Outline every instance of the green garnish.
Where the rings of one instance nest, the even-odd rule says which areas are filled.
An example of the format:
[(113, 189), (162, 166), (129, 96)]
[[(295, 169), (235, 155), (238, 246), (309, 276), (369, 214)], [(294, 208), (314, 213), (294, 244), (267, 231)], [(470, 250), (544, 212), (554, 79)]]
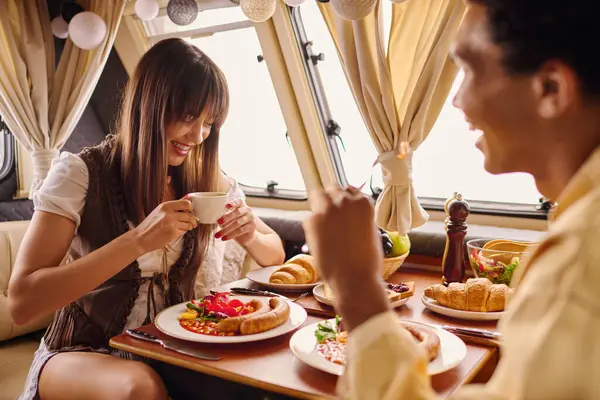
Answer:
[(335, 321), (332, 326), (332, 322), (328, 320), (322, 322), (318, 324), (317, 330), (315, 330), (315, 334), (318, 343), (323, 343), (323, 342), (331, 339), (335, 339), (338, 333), (338, 329), (339, 323), (341, 318), (336, 314)]
[(197, 306), (190, 302), (189, 301), (186, 305), (187, 309), (195, 311), (200, 315), (203, 315), (205, 311), (204, 308), (197, 307)]
[(518, 257), (514, 257), (511, 261), (511, 263), (505, 267), (503, 273), (498, 276), (495, 280), (495, 283), (509, 285), (511, 281), (514, 270), (519, 266), (520, 262), (519, 258)]

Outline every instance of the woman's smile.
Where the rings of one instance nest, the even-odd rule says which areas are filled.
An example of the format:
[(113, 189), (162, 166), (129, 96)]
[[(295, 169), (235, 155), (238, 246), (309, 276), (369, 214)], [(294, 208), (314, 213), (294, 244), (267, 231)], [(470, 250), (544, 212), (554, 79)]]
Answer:
[(186, 156), (193, 146), (187, 145), (177, 141), (171, 141), (172, 147), (173, 148), (175, 153), (180, 156)]

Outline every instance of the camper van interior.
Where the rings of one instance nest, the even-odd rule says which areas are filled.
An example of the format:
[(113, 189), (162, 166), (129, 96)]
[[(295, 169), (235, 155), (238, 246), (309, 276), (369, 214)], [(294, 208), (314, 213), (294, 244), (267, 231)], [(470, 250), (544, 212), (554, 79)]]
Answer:
[(526, 0), (0, 0), (0, 400), (31, 399), (362, 399), (457, 398), (476, 383), (485, 388), (468, 398), (593, 398), (600, 393), (592, 378), (600, 366), (597, 342), (599, 297), (591, 285), (599, 275), (593, 242), (600, 234), (596, 209), (599, 179), (597, 102), (600, 92), (591, 74), (600, 67), (580, 54), (582, 43), (599, 39), (590, 0), (567, 2)]

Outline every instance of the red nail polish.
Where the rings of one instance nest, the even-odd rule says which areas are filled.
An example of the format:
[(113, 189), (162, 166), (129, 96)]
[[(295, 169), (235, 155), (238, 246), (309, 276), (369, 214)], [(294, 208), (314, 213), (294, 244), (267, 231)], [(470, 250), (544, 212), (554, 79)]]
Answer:
[(229, 204), (226, 204), (226, 208), (229, 209), (233, 208), (233, 205), (231, 203), (227, 203)]
[(223, 236), (222, 239), (223, 241), (230, 240), (226, 237), (228, 236)]
[(221, 237), (221, 232), (217, 232), (215, 235), (216, 240), (217, 239)]
[(218, 224), (222, 225), (224, 222), (224, 218), (221, 218), (217, 220)]

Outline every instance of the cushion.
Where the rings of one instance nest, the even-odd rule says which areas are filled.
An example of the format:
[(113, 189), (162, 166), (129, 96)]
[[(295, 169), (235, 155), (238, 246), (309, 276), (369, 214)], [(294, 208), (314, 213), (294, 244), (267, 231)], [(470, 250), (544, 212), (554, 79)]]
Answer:
[(0, 223), (0, 342), (22, 335), (39, 330), (47, 326), (50, 322), (52, 318), (52, 314), (47, 315), (39, 319), (22, 326), (18, 326), (13, 323), (8, 310), (8, 285), (17, 252), (29, 224), (29, 221), (13, 221)]

